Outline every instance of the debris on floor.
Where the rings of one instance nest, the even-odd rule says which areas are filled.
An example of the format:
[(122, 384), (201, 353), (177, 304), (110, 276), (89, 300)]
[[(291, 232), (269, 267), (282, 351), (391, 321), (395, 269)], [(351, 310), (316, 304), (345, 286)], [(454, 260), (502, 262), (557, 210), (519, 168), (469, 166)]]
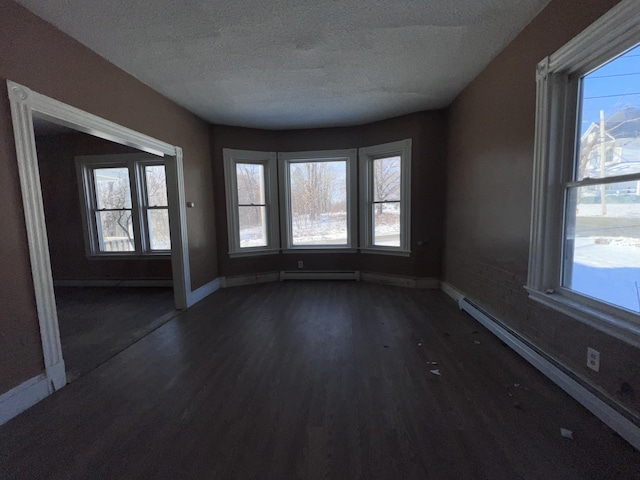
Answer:
[(514, 387), (518, 388), (519, 386), (520, 388), (520, 384), (518, 383), (514, 383)]
[(430, 361), (425, 362), (429, 365), (437, 365), (438, 363), (439, 362), (431, 361)]
[(563, 437), (573, 440), (573, 432), (570, 430), (564, 428), (560, 428), (560, 432)]
[(477, 340), (474, 340), (474, 344), (475, 344), (479, 345), (481, 342)]
[(433, 369), (435, 370), (430, 370), (431, 373), (435, 375), (440, 376), (441, 374), (439, 369)]
[(417, 344), (419, 347), (423, 345), (423, 344), (424, 343), (420, 342)]

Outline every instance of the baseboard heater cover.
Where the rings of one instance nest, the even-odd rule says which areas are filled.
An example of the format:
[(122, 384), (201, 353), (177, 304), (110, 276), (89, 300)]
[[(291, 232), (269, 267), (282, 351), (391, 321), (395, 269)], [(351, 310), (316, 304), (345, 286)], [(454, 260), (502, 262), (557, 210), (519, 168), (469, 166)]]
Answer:
[(460, 308), (469, 314), (561, 388), (616, 432), (636, 449), (640, 450), (640, 430), (639, 419), (629, 412), (622, 410), (620, 406), (613, 404), (601, 393), (584, 385), (575, 374), (541, 351), (528, 341), (468, 299), (462, 295), (458, 302)]
[(287, 280), (349, 280), (360, 281), (360, 271), (280, 271), (280, 281)]

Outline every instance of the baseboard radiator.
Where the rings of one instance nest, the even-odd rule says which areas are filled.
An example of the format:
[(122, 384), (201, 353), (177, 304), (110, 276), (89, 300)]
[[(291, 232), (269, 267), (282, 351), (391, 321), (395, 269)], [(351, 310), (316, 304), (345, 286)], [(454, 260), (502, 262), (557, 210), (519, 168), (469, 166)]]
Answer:
[(640, 450), (640, 420), (631, 413), (625, 410), (601, 393), (580, 381), (578, 376), (534, 346), (531, 342), (519, 335), (466, 297), (460, 297), (458, 301), (459, 307), (470, 315), (531, 364), (606, 424), (637, 449)]
[(280, 271), (280, 281), (287, 280), (347, 280), (360, 281), (360, 271)]

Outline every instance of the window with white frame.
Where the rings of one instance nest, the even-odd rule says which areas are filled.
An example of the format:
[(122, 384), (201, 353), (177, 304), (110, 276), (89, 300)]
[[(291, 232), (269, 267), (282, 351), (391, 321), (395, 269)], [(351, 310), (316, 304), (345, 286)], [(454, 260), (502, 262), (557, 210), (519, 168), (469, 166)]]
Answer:
[(81, 156), (76, 158), (76, 163), (83, 216), (86, 250), (88, 256), (104, 257), (170, 254), (171, 249), (166, 174), (164, 162), (146, 154)]
[(356, 197), (356, 149), (309, 152), (290, 152), (277, 154), (279, 159), (283, 251), (316, 250), (355, 250), (357, 230)]
[(538, 65), (538, 87), (532, 233), (527, 290), (532, 298), (629, 342), (640, 345), (640, 36), (640, 3), (624, 0), (584, 32)]
[(277, 253), (279, 249), (277, 191), (277, 158), (275, 152), (261, 152), (227, 149), (223, 149), (226, 193), (229, 252), (231, 256), (254, 254)]
[(359, 150), (360, 166), (360, 205), (361, 227), (361, 250), (365, 251), (403, 255), (410, 255), (410, 186), (411, 138), (406, 140), (362, 148)]

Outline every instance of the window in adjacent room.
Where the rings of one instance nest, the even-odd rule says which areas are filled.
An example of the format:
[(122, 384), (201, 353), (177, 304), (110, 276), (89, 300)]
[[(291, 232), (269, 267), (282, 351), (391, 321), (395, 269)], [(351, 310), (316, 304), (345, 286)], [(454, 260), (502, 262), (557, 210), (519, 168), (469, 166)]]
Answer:
[(225, 172), (229, 250), (231, 256), (254, 254), (275, 253), (279, 251), (277, 193), (276, 154), (272, 152), (263, 152), (223, 149)]
[(528, 287), (532, 298), (626, 340), (640, 343), (640, 190), (640, 36), (637, 31), (640, 8), (636, 2), (623, 2), (567, 45), (538, 65), (538, 96), (534, 185), (534, 204)]
[(360, 186), (361, 246), (363, 251), (404, 255), (410, 255), (410, 179), (411, 139), (359, 149), (361, 179)]
[(341, 249), (355, 249), (356, 245), (356, 166), (356, 149), (332, 151), (281, 153), (279, 155), (282, 230), (284, 250)]
[(83, 208), (83, 223), (87, 255), (102, 257), (169, 254), (171, 248), (165, 166), (163, 162), (147, 155), (128, 155), (86, 156), (76, 157), (81, 201)]

